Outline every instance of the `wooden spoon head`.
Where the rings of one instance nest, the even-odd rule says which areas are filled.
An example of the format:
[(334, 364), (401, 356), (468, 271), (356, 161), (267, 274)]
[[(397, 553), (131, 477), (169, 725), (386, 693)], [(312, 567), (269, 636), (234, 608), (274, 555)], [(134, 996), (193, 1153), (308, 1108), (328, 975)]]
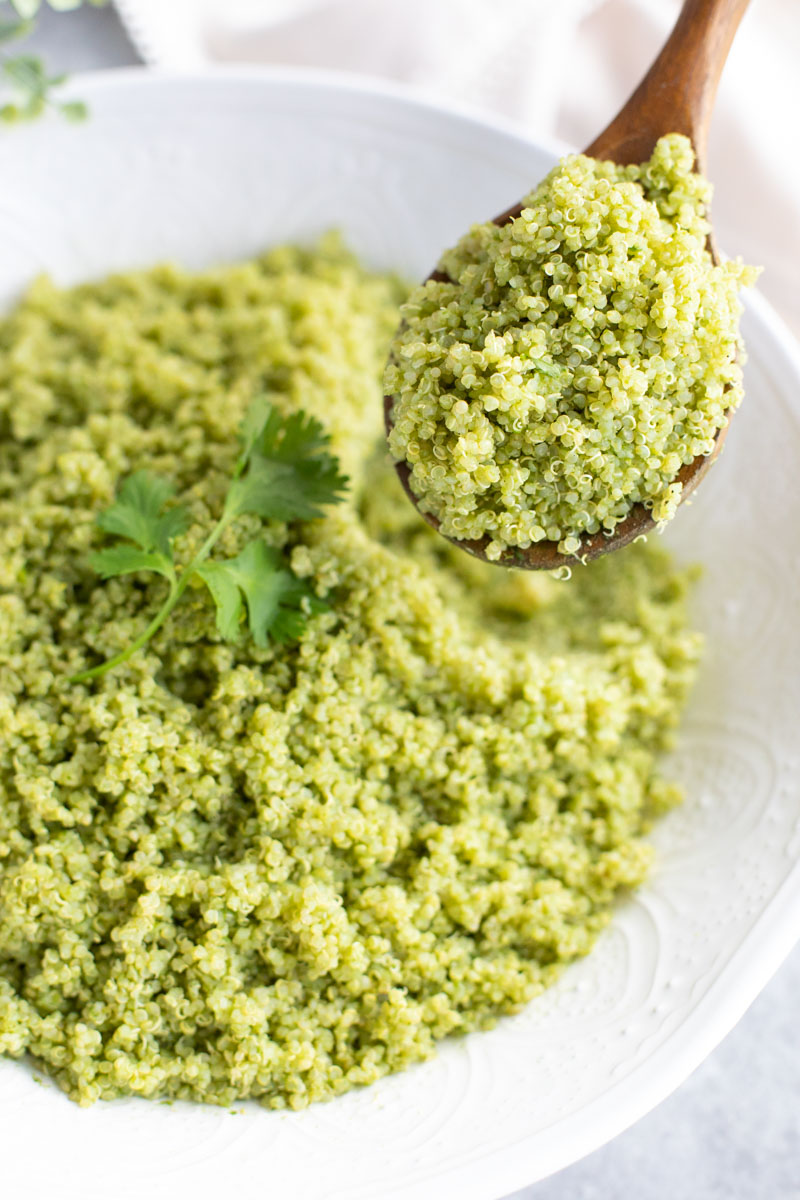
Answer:
[[(455, 546), (474, 556), (501, 566), (535, 570), (551, 570), (588, 561), (623, 547), (636, 539), (653, 531), (657, 527), (649, 510), (642, 504), (635, 504), (626, 518), (618, 524), (612, 532), (601, 532), (581, 536), (579, 550), (570, 556), (559, 552), (557, 542), (543, 540), (523, 549), (512, 547), (502, 552), (499, 558), (488, 559), (485, 553), (491, 539), (463, 540), (447, 537)], [(651, 132), (619, 139), (613, 124), (585, 152), (595, 157), (609, 158), (619, 163), (645, 161), (651, 153), (657, 139)], [(717, 433), (713, 451), (705, 456), (699, 456), (681, 468), (674, 479), (682, 485), (680, 502), (686, 499), (706, 474), (721, 450), (729, 425), (729, 420)], [(410, 472), (407, 462), (401, 461), (394, 464), (405, 493), (418, 509), (418, 500), (410, 486)], [(518, 217), (525, 206), (520, 202), (494, 218), (494, 223), (501, 226)], [(394, 402), (392, 397), (384, 396), (384, 409), (387, 437), (393, 428), (392, 413)], [(434, 515), (420, 510), (423, 517), (430, 526), (440, 532), (440, 523)], [(449, 276), (435, 269), (425, 281), (449, 281)], [(719, 262), (713, 240), (709, 236), (708, 247), (713, 263)]]

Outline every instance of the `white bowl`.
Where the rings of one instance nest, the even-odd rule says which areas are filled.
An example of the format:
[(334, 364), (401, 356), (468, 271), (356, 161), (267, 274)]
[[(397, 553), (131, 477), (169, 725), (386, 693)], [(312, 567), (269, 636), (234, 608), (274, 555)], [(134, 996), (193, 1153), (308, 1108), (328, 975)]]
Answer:
[[(0, 1062), (0, 1116), (4, 1132), (3, 1177), (8, 1193), (86, 1200), (235, 1196), (240, 1200), (374, 1200), (378, 1197), (492, 1200), (581, 1158), (641, 1116), (681, 1082), (735, 1023), (788, 952), (800, 930), (800, 810), (797, 719), (800, 708), (800, 498), (795, 467), (800, 458), (800, 355), (778, 320), (757, 296), (747, 301), (747, 402), (735, 419), (724, 456), (667, 537), (679, 556), (706, 563), (695, 618), (708, 637), (708, 652), (674, 764), (689, 788), (686, 805), (663, 821), (654, 836), (660, 856), (651, 883), (623, 906), (591, 957), (568, 971), (557, 986), (495, 1030), (445, 1045), (436, 1060), (328, 1104), (285, 1116), (246, 1105), (244, 1113), (133, 1100), (77, 1109), (54, 1088), (37, 1086), (27, 1065)], [(193, 267), (250, 255), (285, 239), (303, 239), (336, 225), (369, 262), (421, 277), (468, 223), (504, 209), (546, 171), (556, 153), (494, 122), (420, 102), (382, 84), (296, 71), (234, 70), (192, 77), (161, 77), (133, 71), (84, 77), (72, 89), (91, 104), (91, 119), (78, 127), (53, 118), (1, 132), (0, 141), (0, 303), (7, 304), (43, 269), (64, 284), (168, 258)]]

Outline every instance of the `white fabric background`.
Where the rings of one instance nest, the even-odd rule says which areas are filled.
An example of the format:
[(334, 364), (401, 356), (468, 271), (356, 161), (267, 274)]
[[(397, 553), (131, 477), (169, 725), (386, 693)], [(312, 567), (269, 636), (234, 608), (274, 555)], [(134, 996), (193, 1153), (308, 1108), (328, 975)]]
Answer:
[[(493, 111), (520, 122), (534, 135), (557, 136), (578, 147), (586, 145), (619, 108), (657, 52), (677, 14), (680, 0), (168, 0), (118, 0), (118, 6), (145, 57), (166, 66), (197, 66), (204, 62), (237, 61), (316, 66), (361, 72), (410, 83), (431, 93)], [(715, 185), (714, 217), (718, 243), (726, 253), (765, 267), (760, 287), (800, 335), (800, 289), (796, 286), (800, 257), (800, 0), (751, 0), (723, 76), (709, 146), (709, 173)]]

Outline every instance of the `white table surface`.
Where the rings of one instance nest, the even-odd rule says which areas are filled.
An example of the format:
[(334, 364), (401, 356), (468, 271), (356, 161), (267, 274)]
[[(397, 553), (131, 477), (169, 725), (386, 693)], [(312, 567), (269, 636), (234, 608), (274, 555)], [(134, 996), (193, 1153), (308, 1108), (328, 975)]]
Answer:
[[(604, 1148), (548, 1180), (514, 1194), (505, 1200), (800, 1200), (800, 950), (799, 946), (743, 1019), (705, 1064), (670, 1098), (647, 1117)], [(37, 31), (25, 47), (44, 56), (53, 69), (75, 71), (137, 64), (138, 58), (112, 10), (89, 9), (62, 15), (43, 12)]]

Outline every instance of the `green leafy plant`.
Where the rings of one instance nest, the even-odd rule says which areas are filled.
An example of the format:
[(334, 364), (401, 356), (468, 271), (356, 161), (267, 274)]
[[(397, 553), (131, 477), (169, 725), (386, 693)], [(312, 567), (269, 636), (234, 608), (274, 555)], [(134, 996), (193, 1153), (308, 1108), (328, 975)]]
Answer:
[(144, 630), (124, 651), (95, 667), (74, 675), (70, 682), (83, 682), (100, 676), (129, 660), (163, 625), (191, 583), (205, 585), (215, 605), (217, 630), (225, 640), (238, 641), (245, 621), (256, 646), (299, 640), (310, 616), (327, 608), (305, 583), (293, 575), (284, 557), (260, 538), (252, 539), (234, 559), (211, 559), (211, 553), (225, 530), (246, 513), (281, 522), (318, 519), (325, 507), (342, 501), (348, 480), (340, 472), (338, 459), (328, 452), (329, 439), (318, 422), (302, 412), (284, 417), (262, 398), (252, 405), (241, 429), (242, 450), (235, 467), (219, 519), (192, 558), (182, 567), (175, 562), (174, 541), (188, 530), (188, 511), (180, 504), (167, 507), (175, 492), (168, 481), (147, 471), (137, 471), (122, 483), (116, 501), (97, 518), (98, 527), (119, 541), (91, 555), (91, 567), (104, 578), (142, 572), (155, 572), (169, 583), (165, 601)]
[[(49, 107), (56, 110), (69, 120), (78, 121), (86, 117), (88, 110), (84, 102), (79, 100), (61, 101), (54, 97), (53, 92), (68, 79), (65, 74), (50, 74), (40, 57), (24, 53), (11, 56), (0, 51), (0, 71), (14, 93), (14, 99), (0, 106), (0, 119), (8, 123), (37, 118)], [(0, 0), (0, 45), (27, 37), (34, 30), (36, 17), (42, 5), (42, 0), (9, 0), (8, 6)], [(47, 0), (48, 7), (56, 11), (67, 11), (81, 7), (82, 0)], [(88, 0), (94, 7), (102, 6), (107, 0)]]

